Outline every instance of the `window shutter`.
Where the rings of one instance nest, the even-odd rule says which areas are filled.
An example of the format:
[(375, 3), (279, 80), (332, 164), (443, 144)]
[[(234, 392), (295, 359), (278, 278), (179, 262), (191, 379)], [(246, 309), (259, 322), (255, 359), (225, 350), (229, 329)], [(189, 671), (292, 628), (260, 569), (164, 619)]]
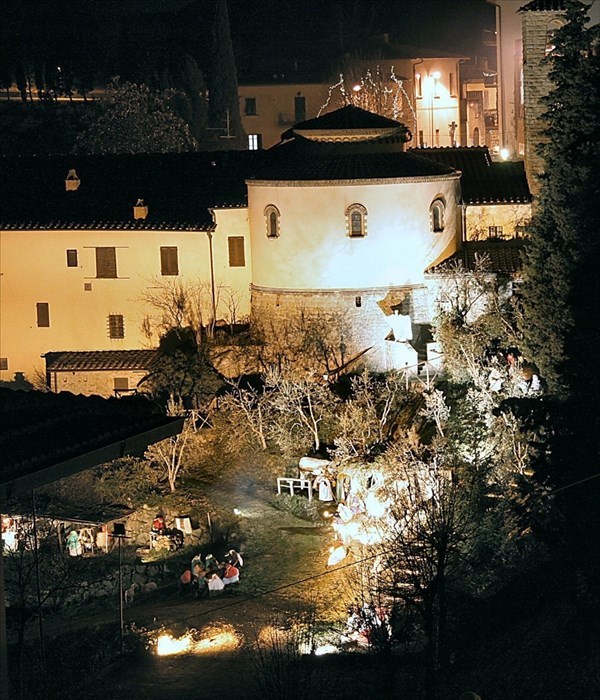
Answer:
[(116, 249), (113, 247), (98, 247), (96, 250), (96, 256), (97, 278), (117, 278), (116, 253)]
[(124, 339), (124, 320), (123, 315), (117, 314), (112, 314), (108, 316), (108, 334), (111, 339)]
[(37, 327), (50, 327), (49, 310), (49, 303), (36, 303), (37, 317)]
[(178, 251), (177, 247), (160, 247), (161, 263), (161, 274), (164, 276), (174, 276), (179, 274), (178, 265)]
[(234, 237), (228, 237), (229, 259), (229, 267), (245, 267), (245, 261), (244, 238), (240, 236), (236, 236)]

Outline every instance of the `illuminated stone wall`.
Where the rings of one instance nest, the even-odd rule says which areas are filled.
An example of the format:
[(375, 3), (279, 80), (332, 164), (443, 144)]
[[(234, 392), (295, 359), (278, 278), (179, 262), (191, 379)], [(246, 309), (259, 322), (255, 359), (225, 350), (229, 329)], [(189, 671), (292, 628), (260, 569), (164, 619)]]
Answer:
[(524, 122), (525, 126), (525, 166), (530, 189), (535, 195), (539, 190), (539, 184), (536, 176), (544, 171), (544, 162), (538, 151), (538, 145), (548, 139), (544, 134), (545, 126), (542, 117), (547, 108), (542, 100), (552, 89), (552, 82), (548, 76), (550, 66), (545, 60), (547, 48), (551, 47), (551, 34), (564, 13), (543, 11), (528, 11), (522, 13), (523, 53)]
[[(75, 394), (91, 395), (93, 394), (105, 397), (115, 396), (115, 377), (121, 380), (127, 379), (129, 389), (135, 389), (137, 385), (149, 372), (134, 370), (116, 370), (92, 371), (87, 372), (79, 371), (69, 371), (51, 372), (49, 380), (50, 388), (53, 392), (68, 391)], [(122, 393), (127, 396), (127, 391)]]

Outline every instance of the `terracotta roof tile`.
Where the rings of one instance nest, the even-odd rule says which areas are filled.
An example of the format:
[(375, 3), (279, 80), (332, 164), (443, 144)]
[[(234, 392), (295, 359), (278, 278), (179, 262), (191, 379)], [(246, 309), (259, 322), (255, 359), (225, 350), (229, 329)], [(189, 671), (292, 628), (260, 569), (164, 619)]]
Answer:
[(535, 11), (564, 11), (566, 8), (565, 0), (533, 0), (519, 9), (518, 12)]
[(278, 144), (266, 152), (263, 164), (256, 172), (256, 179), (266, 180), (299, 181), (379, 179), (448, 175), (455, 172), (453, 167), (410, 153), (386, 150), (373, 150), (372, 142), (314, 142), (297, 136), (292, 140)]
[(522, 254), (525, 243), (523, 239), (508, 239), (510, 240), (466, 242), (461, 249), (443, 261), (425, 271), (429, 274), (446, 274), (458, 264), (468, 271), (475, 270), (478, 261), (486, 260), (488, 264), (487, 271), (495, 273), (509, 275), (518, 274), (522, 268)]
[(528, 203), (532, 201), (532, 196), (528, 186), (523, 161), (499, 162), (492, 161), (487, 147), (448, 147), (444, 148), (427, 148), (409, 149), (411, 153), (454, 167), (462, 172), (461, 183), (462, 199), (466, 204), (503, 203)]
[[(57, 156), (5, 157), (0, 162), (0, 225), (6, 229), (117, 229), (210, 230), (214, 225), (209, 208), (248, 206), (245, 179), (261, 156), (258, 152), (236, 151), (235, 152), (90, 156), (61, 155)], [(76, 171), (81, 183), (76, 191), (66, 191), (65, 178), (71, 169)], [(133, 207), (139, 198), (149, 207), (147, 219), (133, 219)]]
[(90, 351), (64, 351), (48, 352), (44, 355), (46, 362), (46, 371), (97, 371), (120, 370), (148, 370), (157, 359), (157, 350), (143, 350)]
[(142, 396), (104, 399), (98, 396), (85, 396), (62, 392), (57, 394), (32, 391), (15, 391), (0, 387), (0, 485), (18, 478), (126, 439), (133, 435), (149, 431), (172, 422), (157, 404)]

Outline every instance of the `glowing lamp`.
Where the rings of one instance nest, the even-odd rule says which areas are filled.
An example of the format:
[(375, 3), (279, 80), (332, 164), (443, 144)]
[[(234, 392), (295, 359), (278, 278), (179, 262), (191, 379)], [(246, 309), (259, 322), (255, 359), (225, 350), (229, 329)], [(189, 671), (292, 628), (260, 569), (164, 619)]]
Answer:
[(435, 71), (432, 73), (432, 77), (436, 80), (439, 80), (441, 76), (441, 74), (439, 71)]
[(507, 148), (504, 148), (500, 149), (500, 155), (503, 160), (507, 160), (509, 158), (510, 152)]
[(356, 92), (360, 91), (361, 90), (361, 86), (359, 84), (355, 84), (352, 88), (353, 91)]

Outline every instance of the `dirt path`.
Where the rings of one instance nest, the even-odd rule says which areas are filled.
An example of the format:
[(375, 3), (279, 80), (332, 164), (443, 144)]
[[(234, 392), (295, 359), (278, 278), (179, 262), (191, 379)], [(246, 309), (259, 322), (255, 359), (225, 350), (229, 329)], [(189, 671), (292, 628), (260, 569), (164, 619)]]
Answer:
[[(329, 622), (341, 619), (345, 611), (344, 593), (347, 589), (343, 573), (327, 573), (327, 547), (333, 538), (329, 527), (316, 525), (273, 507), (257, 494), (233, 495), (225, 486), (211, 489), (209, 496), (225, 507), (240, 508), (244, 561), (240, 583), (214, 598), (201, 600), (179, 595), (174, 584), (140, 597), (125, 612), (125, 621), (152, 630), (163, 628), (177, 638), (194, 628), (201, 635), (203, 630), (229, 624), (243, 642), (237, 654), (219, 652), (162, 657), (149, 653), (111, 665), (101, 678), (95, 678), (87, 697), (138, 698), (166, 700), (184, 695), (194, 698), (215, 697), (214, 688), (224, 688), (234, 669), (246, 668), (246, 673), (254, 673), (243, 651), (253, 644), (259, 631), (276, 620), (285, 621), (300, 610), (315, 605), (318, 618)], [(80, 616), (46, 622), (47, 637), (84, 625), (99, 624), (118, 617), (117, 603), (100, 613), (86, 618)], [(200, 689), (206, 682), (212, 690), (205, 693)], [(245, 689), (244, 697), (252, 697), (250, 689)]]

